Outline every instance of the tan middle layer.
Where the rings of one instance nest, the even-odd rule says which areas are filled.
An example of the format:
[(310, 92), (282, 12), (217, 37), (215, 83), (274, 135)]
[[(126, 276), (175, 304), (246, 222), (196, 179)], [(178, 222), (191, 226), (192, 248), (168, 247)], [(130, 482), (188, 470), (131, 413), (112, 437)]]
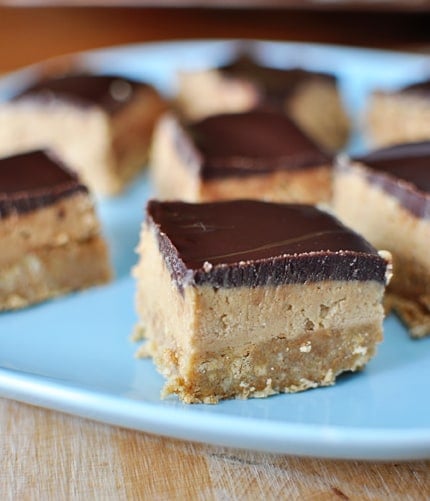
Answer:
[(94, 236), (100, 232), (100, 226), (94, 210), (93, 202), (86, 193), (78, 193), (62, 199), (54, 204), (24, 214), (13, 214), (0, 220), (0, 239), (2, 246), (0, 257), (0, 269), (14, 262), (35, 249), (46, 246), (54, 247), (75, 240), (85, 240)]

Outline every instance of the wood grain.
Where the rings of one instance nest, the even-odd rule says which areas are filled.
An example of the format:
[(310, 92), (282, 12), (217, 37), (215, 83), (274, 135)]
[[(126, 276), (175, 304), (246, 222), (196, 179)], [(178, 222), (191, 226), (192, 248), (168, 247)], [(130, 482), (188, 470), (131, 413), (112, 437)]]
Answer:
[(157, 7), (205, 7), (218, 8), (222, 7), (233, 8), (260, 8), (269, 9), (273, 8), (311, 10), (339, 10), (339, 9), (356, 11), (360, 10), (371, 11), (397, 11), (406, 12), (411, 11), (426, 12), (430, 7), (430, 0), (0, 0), (0, 5), (19, 6), (123, 6)]
[(151, 41), (206, 38), (251, 38), (304, 41), (391, 48), (413, 49), (430, 43), (430, 14), (390, 14), (357, 12), (353, 14), (346, 12), (322, 12), (290, 11), (283, 9), (266, 10), (250, 9), (180, 9), (140, 8), (16, 8), (0, 7), (0, 73), (49, 58), (87, 49), (122, 44)]
[(189, 443), (109, 426), (7, 400), (0, 400), (0, 500), (61, 500), (65, 499), (130, 500), (253, 500), (257, 499), (276, 500), (382, 500), (423, 501), (430, 498), (430, 461), (403, 463), (376, 463), (323, 460), (276, 455)]

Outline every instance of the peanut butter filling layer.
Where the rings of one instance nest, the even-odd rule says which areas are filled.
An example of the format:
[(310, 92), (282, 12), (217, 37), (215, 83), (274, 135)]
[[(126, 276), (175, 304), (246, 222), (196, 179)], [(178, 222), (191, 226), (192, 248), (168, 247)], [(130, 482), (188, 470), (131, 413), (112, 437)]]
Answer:
[(57, 247), (75, 241), (83, 241), (97, 236), (100, 232), (100, 226), (92, 202), (87, 194), (78, 194), (64, 198), (54, 204), (23, 214), (16, 213), (4, 218), (0, 218), (0, 238), (2, 242), (2, 251), (0, 255), (0, 269), (13, 263), (22, 256), (44, 247)]

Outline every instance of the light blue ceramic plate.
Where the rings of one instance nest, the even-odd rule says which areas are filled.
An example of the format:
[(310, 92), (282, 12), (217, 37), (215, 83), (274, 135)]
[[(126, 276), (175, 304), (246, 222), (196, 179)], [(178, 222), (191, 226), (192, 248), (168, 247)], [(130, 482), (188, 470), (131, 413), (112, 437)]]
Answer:
[[(385, 324), (385, 338), (376, 356), (362, 373), (341, 376), (334, 387), (317, 389), (297, 394), (281, 395), (264, 399), (226, 401), (216, 405), (183, 405), (175, 398), (160, 400), (159, 395), (163, 382), (150, 360), (136, 360), (133, 356), (135, 348), (129, 337), (136, 319), (133, 305), (135, 286), (128, 272), (136, 260), (134, 253), (145, 202), (152, 191), (145, 175), (121, 197), (99, 203), (99, 211), (110, 246), (117, 279), (110, 285), (71, 295), (20, 311), (0, 314), (0, 395), (126, 427), (189, 440), (274, 452), (336, 458), (392, 459), (430, 458), (430, 401), (428, 397), (430, 376), (430, 339), (412, 341), (395, 318), (389, 317)], [(398, 54), (301, 44), (266, 43), (256, 43), (257, 49), (268, 63), (281, 65), (286, 61), (303, 64), (312, 68), (333, 71), (340, 75), (346, 103), (355, 115), (363, 106), (367, 92), (375, 85), (392, 87), (430, 74), (430, 59), (424, 56)], [(84, 63), (101, 72), (117, 72), (151, 81), (166, 93), (173, 92), (177, 67), (196, 67), (223, 62), (236, 42), (184, 42), (125, 47), (93, 52), (82, 56)], [(15, 86), (22, 86), (35, 69), (31, 68), (0, 80), (0, 97), (6, 98)], [(359, 142), (355, 141), (350, 148), (359, 148)]]

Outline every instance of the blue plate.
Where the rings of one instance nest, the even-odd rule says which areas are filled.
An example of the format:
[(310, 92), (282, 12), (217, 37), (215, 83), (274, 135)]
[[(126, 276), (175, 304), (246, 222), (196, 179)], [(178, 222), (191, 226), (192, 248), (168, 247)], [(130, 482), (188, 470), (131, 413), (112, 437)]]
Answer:
[[(388, 460), (430, 458), (430, 400), (427, 396), (430, 377), (430, 338), (413, 342), (394, 316), (385, 321), (385, 338), (376, 356), (361, 373), (342, 375), (335, 386), (262, 399), (224, 401), (217, 405), (183, 405), (174, 397), (161, 401), (159, 396), (163, 381), (150, 360), (134, 359), (135, 346), (129, 338), (136, 320), (134, 309), (135, 284), (130, 276), (130, 269), (136, 261), (135, 249), (145, 203), (152, 190), (147, 178), (144, 174), (125, 194), (115, 199), (98, 201), (99, 212), (110, 247), (116, 273), (116, 280), (109, 285), (70, 295), (23, 310), (0, 314), (0, 395), (134, 429), (190, 440), (273, 452), (326, 457)], [(430, 59), (424, 56), (302, 44), (255, 42), (256, 49), (267, 63), (279, 66), (288, 61), (319, 70), (332, 71), (339, 75), (347, 106), (355, 116), (362, 110), (369, 90), (375, 86), (394, 87), (430, 74)], [(132, 46), (92, 52), (80, 56), (84, 64), (101, 73), (115, 72), (153, 82), (165, 93), (173, 92), (177, 67), (195, 68), (223, 62), (235, 47), (235, 41), (216, 42), (187, 42)], [(37, 68), (30, 68), (0, 80), (0, 98), (7, 98), (16, 86), (23, 86)], [(350, 147), (360, 149), (360, 141), (357, 135)]]

